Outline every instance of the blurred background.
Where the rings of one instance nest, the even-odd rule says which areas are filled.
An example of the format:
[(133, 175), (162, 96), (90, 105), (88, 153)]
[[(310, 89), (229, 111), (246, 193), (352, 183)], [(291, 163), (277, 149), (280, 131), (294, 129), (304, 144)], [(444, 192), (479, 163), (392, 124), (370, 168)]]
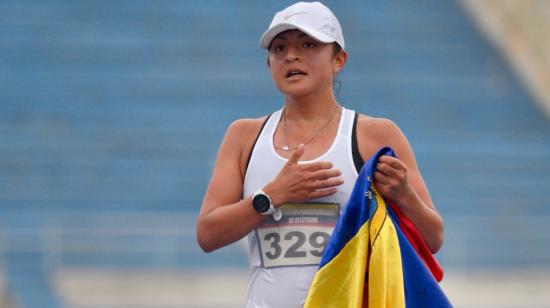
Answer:
[[(162, 307), (243, 307), (247, 281), (247, 262), (244, 244), (238, 243), (206, 255), (195, 242), (195, 221), (224, 131), (234, 119), (260, 117), (282, 107), (282, 98), (272, 83), (265, 63), (266, 53), (257, 44), (275, 12), (289, 5), (290, 1), (167, 1), (118, 0), (112, 1), (0, 0), (0, 307)], [(408, 136), (433, 198), (446, 222), (446, 243), (437, 256), (447, 272), (442, 285), (456, 307), (550, 307), (550, 145), (550, 1), (544, 0), (376, 0), (368, 1), (324, 1), (337, 15), (343, 27), (350, 60), (341, 76), (340, 103), (368, 115), (393, 119)]]

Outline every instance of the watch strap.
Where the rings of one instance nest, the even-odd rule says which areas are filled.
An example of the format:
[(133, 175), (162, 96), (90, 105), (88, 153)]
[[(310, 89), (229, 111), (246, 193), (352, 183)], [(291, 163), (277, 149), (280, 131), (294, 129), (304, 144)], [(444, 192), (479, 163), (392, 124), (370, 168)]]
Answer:
[(262, 195), (266, 197), (269, 201), (269, 207), (266, 211), (262, 212), (257, 212), (262, 215), (268, 216), (274, 213), (276, 210), (274, 207), (271, 199), (270, 196), (261, 189), (260, 189), (254, 193), (252, 197), (252, 201), (258, 195)]

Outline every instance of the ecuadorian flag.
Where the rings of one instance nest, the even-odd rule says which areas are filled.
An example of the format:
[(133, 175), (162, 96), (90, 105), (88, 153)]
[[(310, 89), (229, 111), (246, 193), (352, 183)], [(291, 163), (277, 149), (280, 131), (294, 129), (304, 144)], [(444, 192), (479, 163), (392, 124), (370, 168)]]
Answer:
[(396, 156), (391, 148), (385, 147), (379, 150), (363, 167), (359, 175), (347, 205), (334, 230), (329, 242), (326, 247), (318, 270), (310, 288), (304, 308), (331, 307), (367, 307), (371, 308), (388, 307), (396, 308), (405, 307), (452, 307), (439, 285), (443, 273), (441, 268), (430, 252), (412, 223), (401, 214), (396, 206), (388, 203), (376, 190), (372, 182), (373, 176), (379, 157), (386, 155)]

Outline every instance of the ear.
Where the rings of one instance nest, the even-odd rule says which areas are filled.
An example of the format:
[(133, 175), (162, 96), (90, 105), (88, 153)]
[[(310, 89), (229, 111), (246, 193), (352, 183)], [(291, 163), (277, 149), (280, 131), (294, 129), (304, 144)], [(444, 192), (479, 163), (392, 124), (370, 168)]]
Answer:
[(343, 50), (339, 51), (334, 57), (333, 66), (333, 74), (336, 74), (342, 70), (345, 65), (347, 61), (347, 56), (348, 58), (347, 52)]

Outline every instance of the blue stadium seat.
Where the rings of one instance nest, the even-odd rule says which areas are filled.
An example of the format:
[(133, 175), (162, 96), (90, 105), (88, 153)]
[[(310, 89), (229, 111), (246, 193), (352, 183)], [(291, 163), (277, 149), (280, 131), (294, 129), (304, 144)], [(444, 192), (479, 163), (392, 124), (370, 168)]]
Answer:
[[(26, 307), (55, 307), (58, 303), (51, 289), (47, 274), (57, 266), (71, 265), (207, 267), (214, 264), (246, 267), (245, 255), (236, 247), (204, 257), (189, 232), (169, 236), (155, 235), (156, 228), (194, 227), (193, 218), (181, 222), (163, 218), (154, 225), (142, 219), (149, 216), (196, 215), (209, 178), (218, 146), (227, 126), (237, 118), (263, 116), (281, 107), (282, 98), (273, 85), (258, 40), (276, 10), (281, 9), (291, 1), (161, 1), (74, 2), (29, 0), (0, 2), (0, 225), (8, 277), (18, 300)], [(500, 54), (484, 40), (455, 1), (326, 1), (340, 19), (346, 36), (349, 63), (339, 78), (342, 85), (339, 100), (347, 107), (373, 116), (393, 118), (408, 136), (436, 204), (447, 222), (447, 242), (439, 257), (447, 267), (550, 264), (550, 239), (542, 229), (550, 215), (550, 125)], [(107, 254), (57, 251), (54, 264), (46, 262), (51, 254), (44, 242), (50, 240), (66, 244), (90, 241), (103, 247), (126, 246), (127, 252)], [(116, 233), (137, 229), (154, 235), (136, 233), (124, 238)], [(93, 232), (104, 228), (113, 231), (100, 237)], [(517, 233), (532, 234), (530, 243)], [(138, 212), (140, 219), (123, 219)], [(110, 215), (119, 219), (104, 221)], [(167, 237), (167, 243), (154, 246)]]

